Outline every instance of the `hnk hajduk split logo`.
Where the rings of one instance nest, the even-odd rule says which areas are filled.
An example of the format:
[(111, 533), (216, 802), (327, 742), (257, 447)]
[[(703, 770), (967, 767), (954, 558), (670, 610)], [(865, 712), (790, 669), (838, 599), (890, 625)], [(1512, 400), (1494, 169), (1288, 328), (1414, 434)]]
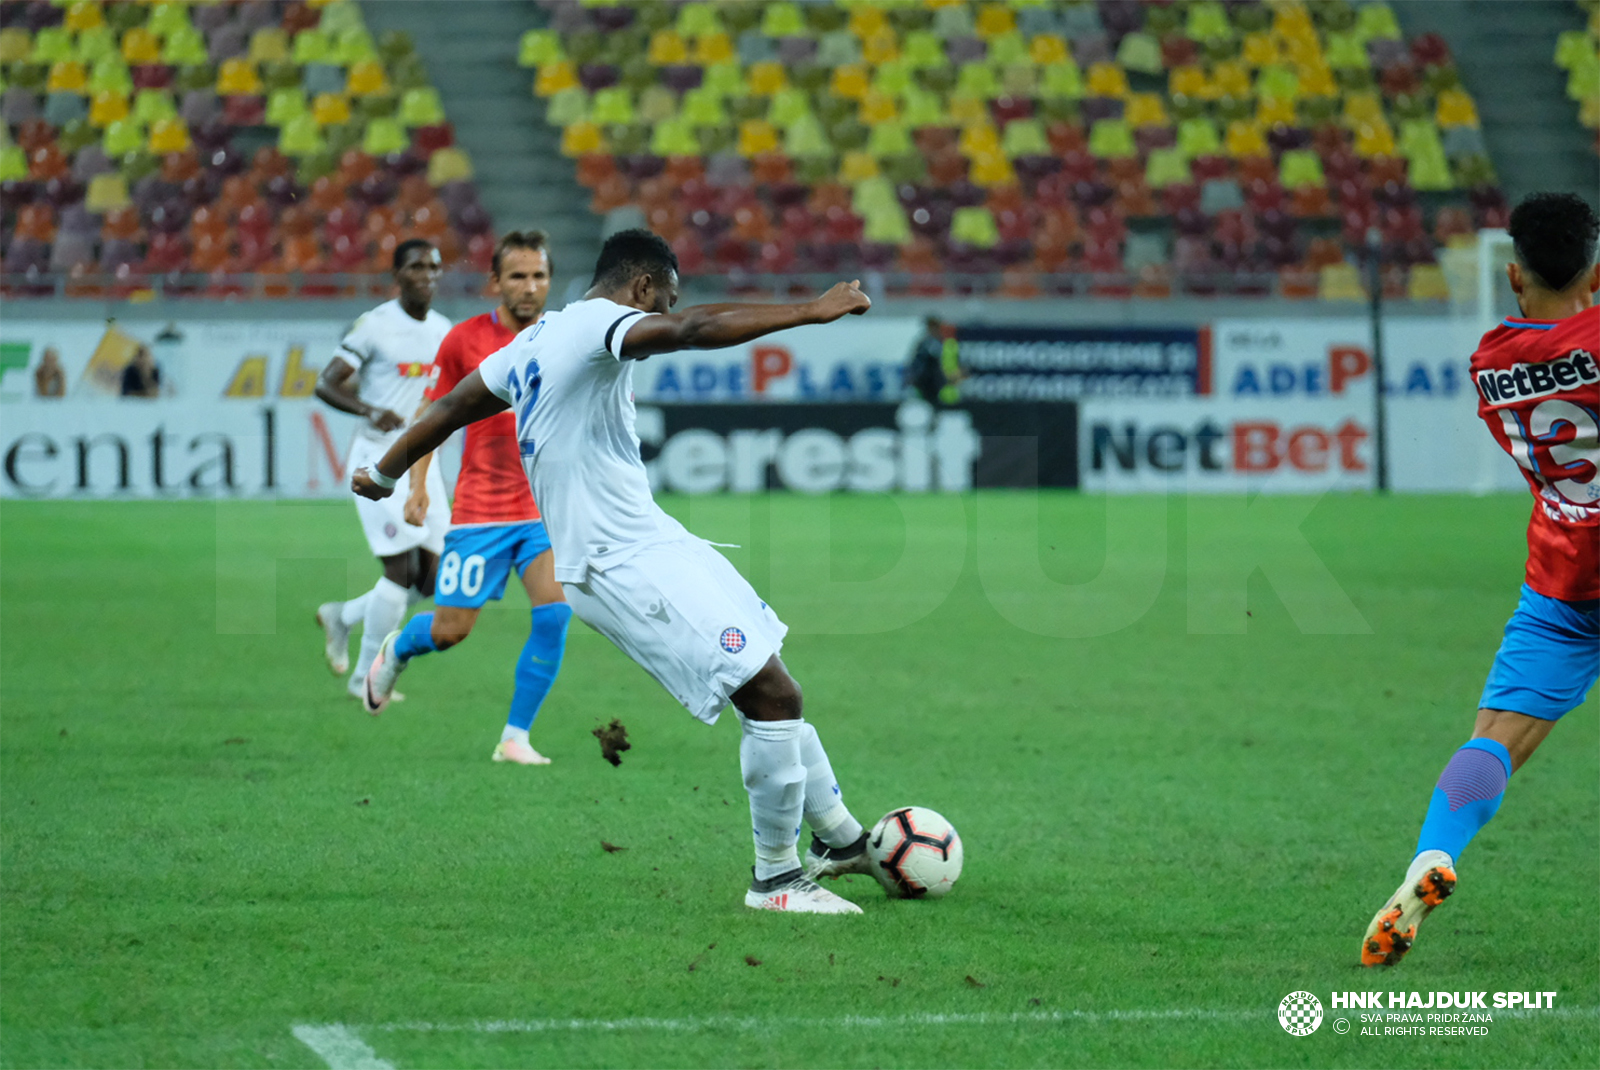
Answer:
[(1294, 1036), (1307, 1036), (1317, 1031), (1323, 1021), (1323, 1007), (1317, 996), (1307, 991), (1295, 991), (1286, 996), (1280, 1003), (1278, 1009), (1278, 1020), (1285, 1031)]

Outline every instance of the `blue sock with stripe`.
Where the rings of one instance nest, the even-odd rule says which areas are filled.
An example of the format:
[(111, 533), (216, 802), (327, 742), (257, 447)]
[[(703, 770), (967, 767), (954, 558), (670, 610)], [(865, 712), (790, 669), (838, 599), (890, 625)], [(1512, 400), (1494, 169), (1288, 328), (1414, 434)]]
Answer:
[(553, 684), (559, 670), (572, 611), (566, 602), (556, 602), (534, 607), (531, 611), (531, 632), (516, 665), (514, 689), (507, 724), (507, 733), (525, 737)]
[(1417, 853), (1433, 850), (1442, 851), (1455, 861), (1468, 843), (1498, 810), (1512, 770), (1511, 756), (1503, 744), (1491, 739), (1472, 739), (1455, 753), (1445, 767), (1435, 787), (1417, 845)]
[(397, 657), (403, 662), (421, 654), (435, 652), (437, 648), (431, 635), (431, 629), (434, 617), (432, 612), (416, 614), (405, 625), (395, 643), (394, 650)]

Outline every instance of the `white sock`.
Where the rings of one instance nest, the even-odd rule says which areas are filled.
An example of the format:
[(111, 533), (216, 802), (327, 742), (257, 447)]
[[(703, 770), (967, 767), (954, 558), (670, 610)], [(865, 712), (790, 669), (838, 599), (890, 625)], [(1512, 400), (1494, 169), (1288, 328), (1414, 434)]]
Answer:
[(802, 720), (754, 721), (739, 715), (743, 733), (740, 748), (740, 760), (744, 783), (749, 795), (756, 856), (755, 875), (758, 880), (765, 880), (799, 868), (797, 844), (802, 818), (806, 769), (800, 758), (800, 738), (804, 724)]
[(406, 589), (386, 578), (381, 578), (368, 595), (364, 618), (364, 630), (358, 659), (353, 671), (352, 684), (358, 686), (365, 677), (385, 637), (400, 626), (406, 611)]
[(1421, 852), (1413, 860), (1407, 872), (1405, 880), (1407, 885), (1414, 885), (1428, 869), (1436, 865), (1440, 865), (1454, 869), (1454, 860), (1445, 852), (1436, 849)]
[(800, 757), (807, 770), (804, 799), (804, 817), (815, 834), (830, 847), (845, 847), (855, 842), (864, 830), (842, 802), (842, 793), (814, 726), (807, 722), (803, 726), (800, 737)]
[(370, 591), (356, 598), (340, 603), (339, 620), (348, 629), (352, 629), (364, 619), (366, 608), (370, 599)]
[(516, 740), (524, 744), (529, 744), (529, 730), (508, 725), (502, 730), (501, 742)]

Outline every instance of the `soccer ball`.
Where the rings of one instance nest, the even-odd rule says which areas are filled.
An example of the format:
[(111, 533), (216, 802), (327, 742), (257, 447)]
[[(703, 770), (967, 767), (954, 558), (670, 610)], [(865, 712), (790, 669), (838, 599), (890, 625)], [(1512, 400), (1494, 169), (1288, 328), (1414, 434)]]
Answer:
[(963, 861), (963, 843), (952, 825), (941, 815), (930, 809), (918, 807), (903, 807), (890, 811), (867, 834), (871, 872), (891, 897), (904, 898), (940, 897), (947, 894), (961, 873)]

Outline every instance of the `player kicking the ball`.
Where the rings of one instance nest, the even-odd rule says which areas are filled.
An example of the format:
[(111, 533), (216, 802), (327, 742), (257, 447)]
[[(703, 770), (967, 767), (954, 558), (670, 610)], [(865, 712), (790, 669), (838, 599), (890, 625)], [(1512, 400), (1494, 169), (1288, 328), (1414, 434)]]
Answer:
[[(445, 537), (435, 589), (436, 612), (419, 614), (385, 639), (369, 674), (460, 643), (470, 634), (485, 602), (500, 599), (512, 570), (520, 577), (532, 604), (530, 635), (517, 662), (509, 718), (491, 759), (525, 765), (549, 764), (529, 743), (529, 730), (560, 668), (571, 611), (554, 576), (552, 549), (523, 471), (514, 415), (503, 412), (467, 426), (460, 473), (456, 482), (451, 528)], [(491, 283), (501, 298), (498, 308), (458, 324), (446, 335), (436, 358), (436, 379), (425, 395), (431, 401), (444, 397), (489, 356), (542, 316), (552, 277), (544, 232), (511, 232), (500, 238), (493, 255)], [(406, 521), (419, 524), (430, 510), (431, 498), (423, 473), (430, 472), (432, 454), (421, 457), (410, 471), (411, 489), (405, 508)], [(389, 700), (389, 692), (378, 693), (369, 684), (362, 695), (368, 712), (379, 713)]]
[[(605, 636), (661, 683), (694, 716), (710, 725), (731, 701), (743, 729), (739, 756), (754, 828), (756, 866), (744, 903), (751, 908), (822, 914), (860, 913), (859, 908), (815, 884), (813, 878), (867, 871), (866, 835), (847, 808), (815, 729), (802, 719), (801, 691), (778, 657), (787, 628), (724, 557), (654, 503), (634, 429), (633, 362), (658, 353), (739, 345), (781, 329), (865, 313), (871, 304), (855, 283), (841, 283), (813, 301), (789, 305), (707, 305), (670, 313), (678, 295), (677, 259), (665, 241), (646, 230), (628, 230), (606, 240), (587, 297), (545, 317), (483, 363), (400, 437), (372, 470), (356, 470), (351, 484), (358, 494), (377, 500), (387, 497), (414, 460), (437, 448), (455, 429), (510, 408), (513, 412), (526, 476), (544, 513), (555, 556), (555, 574), (577, 616)], [(398, 656), (379, 665), (369, 679), (375, 695), (386, 693), (404, 663)], [(815, 834), (803, 871), (796, 847), (803, 816)]]
[(1595, 258), (1600, 222), (1584, 200), (1569, 194), (1534, 194), (1517, 206), (1509, 222), (1517, 260), (1506, 269), (1524, 318), (1507, 320), (1484, 336), (1470, 363), (1482, 416), (1497, 441), (1520, 465), (1536, 501), (1529, 525), (1525, 583), (1483, 691), (1472, 738), (1448, 761), (1435, 787), (1410, 868), (1398, 890), (1372, 920), (1362, 941), (1361, 961), (1368, 966), (1396, 964), (1414, 944), (1418, 923), (1456, 889), (1459, 853), (1498, 810), (1510, 776), (1527, 760), (1563, 715), (1580, 705), (1600, 674), (1600, 442), (1600, 310), (1593, 305), (1600, 277)]
[[(435, 355), (452, 324), (430, 307), (442, 268), (439, 251), (427, 241), (415, 239), (400, 243), (392, 258), (400, 295), (356, 319), (318, 379), (316, 396), (335, 408), (367, 420), (354, 434), (348, 458), (350, 470), (374, 463), (398, 437), (407, 413), (416, 411), (432, 375)], [(352, 696), (362, 697), (364, 679), (384, 637), (400, 625), (408, 605), (429, 596), (449, 521), (442, 479), (437, 471), (427, 473), (433, 505), (413, 521), (404, 514), (405, 494), (392, 502), (376, 502), (357, 496), (354, 500), (368, 544), (384, 570), (374, 589), (353, 600), (322, 604), (315, 618), (324, 631), (326, 657), (331, 671), (342, 676), (348, 668), (348, 636), (358, 622), (364, 627), (360, 653), (348, 685)]]

